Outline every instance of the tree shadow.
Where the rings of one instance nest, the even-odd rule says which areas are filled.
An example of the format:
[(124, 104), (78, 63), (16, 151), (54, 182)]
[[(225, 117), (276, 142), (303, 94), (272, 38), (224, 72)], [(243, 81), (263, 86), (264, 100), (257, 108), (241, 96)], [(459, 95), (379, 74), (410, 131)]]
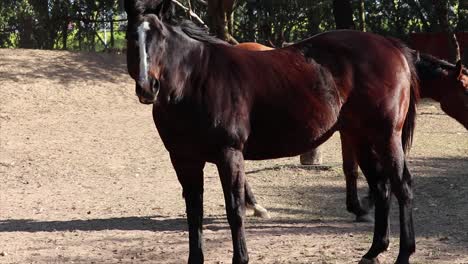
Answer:
[[(73, 84), (74, 82), (87, 80), (100, 81), (104, 81), (116, 83), (121, 82), (121, 78), (125, 76), (129, 78), (126, 67), (125, 57), (121, 55), (103, 53), (83, 52), (53, 51), (46, 51), (36, 52), (33, 50), (12, 50), (13, 53), (21, 52), (21, 56), (16, 57), (12, 56), (5, 56), (0, 62), (0, 79), (8, 81), (8, 80), (21, 83), (34, 82), (38, 79), (46, 79), (63, 84)], [(25, 59), (29, 54), (29, 58)]]
[[(460, 157), (451, 158), (424, 158), (412, 159), (410, 163), (416, 184), (414, 220), (417, 237), (430, 237), (447, 239), (442, 243), (468, 248), (468, 204), (465, 199), (468, 195), (468, 160)], [(306, 186), (289, 186), (283, 190), (277, 186), (270, 186), (279, 194), (284, 191), (287, 196), (280, 198), (284, 201), (280, 206), (268, 209), (280, 217), (266, 220), (248, 217), (247, 222), (247, 231), (254, 235), (297, 234), (339, 234), (354, 233), (371, 234), (373, 224), (353, 223), (353, 217), (346, 211), (344, 203), (344, 195), (345, 189), (343, 180), (343, 187), (337, 187), (326, 185), (312, 189)], [(86, 219), (58, 221), (38, 221), (27, 219), (16, 219), (0, 220), (0, 232), (28, 232), (89, 231), (117, 230), (130, 231), (171, 231), (178, 232), (187, 230), (186, 218), (182, 217), (171, 218), (158, 215), (141, 217), (122, 217), (102, 219)], [(209, 216), (204, 218), (204, 224), (205, 230), (217, 231), (229, 229), (225, 215), (219, 216)], [(391, 222), (394, 230), (398, 230), (398, 210), (394, 203)], [(294, 202), (301, 201), (300, 207)], [(399, 233), (394, 231), (395, 236)]]
[[(446, 243), (460, 244), (468, 246), (468, 205), (467, 201), (468, 193), (468, 158), (460, 157), (446, 157), (442, 158), (411, 158), (409, 166), (414, 179), (414, 223), (417, 236), (423, 237), (448, 238), (454, 239)], [(269, 211), (287, 218), (286, 221), (298, 224), (311, 222), (306, 218), (315, 219), (324, 223), (331, 223), (335, 222), (343, 224), (354, 222), (354, 216), (346, 211), (345, 200), (345, 186), (344, 177), (337, 178), (343, 182), (341, 186), (322, 185), (317, 188), (312, 188), (306, 185), (296, 186), (292, 185), (284, 186), (272, 186), (262, 183), (260, 188), (268, 189), (265, 193), (274, 193), (279, 198), (271, 197), (277, 200), (280, 206), (275, 208), (268, 208), (268, 196), (264, 205)], [(398, 207), (397, 200), (393, 197), (391, 221), (393, 231), (399, 229)], [(372, 232), (368, 227), (362, 228), (363, 224), (353, 224), (349, 228), (333, 227), (328, 231), (337, 232), (353, 232), (352, 228), (357, 228), (361, 231)], [(272, 168), (264, 168), (251, 173), (267, 170)], [(362, 188), (360, 192), (361, 196), (367, 192)], [(320, 177), (315, 174), (309, 177)]]
[[(30, 233), (43, 232), (102, 231), (107, 230), (134, 231), (151, 231), (156, 232), (169, 231), (187, 231), (187, 222), (186, 218), (170, 218), (159, 216), (152, 216), (138, 217), (123, 217), (96, 219), (86, 219), (55, 221), (39, 221), (28, 219), (12, 219), (0, 221), (0, 233), (9, 232), (26, 232)], [(303, 232), (308, 233), (317, 233), (321, 234), (325, 233), (357, 231), (353, 224), (349, 225), (341, 225), (344, 223), (337, 221), (325, 222), (319, 219), (300, 220), (288, 219), (275, 219), (263, 220), (249, 217), (247, 220), (249, 232), (256, 233), (285, 233), (298, 234)], [(229, 228), (225, 215), (217, 217), (204, 217), (204, 229), (213, 231), (228, 230)], [(370, 227), (362, 224), (358, 231), (366, 231)]]
[(58, 221), (39, 221), (28, 219), (12, 219), (0, 221), (0, 232), (45, 232), (68, 231), (92, 231), (115, 230), (125, 230), (130, 231), (135, 230), (146, 231), (177, 231), (186, 229), (186, 220), (183, 218), (168, 219), (157, 216), (149, 216), (145, 217), (123, 217), (96, 219), (85, 219)]
[(254, 170), (246, 171), (245, 173), (246, 175), (269, 171), (276, 171), (284, 169), (300, 169), (310, 171), (329, 171), (333, 170), (337, 168), (341, 168), (341, 164), (335, 163), (329, 163), (331, 164), (323, 165), (307, 165), (287, 164), (277, 165)]
[(414, 176), (415, 203), (414, 201), (415, 228), (417, 232), (425, 236), (456, 236), (460, 239), (466, 242), (468, 248), (468, 205), (467, 201), (468, 193), (468, 158), (458, 157), (446, 157), (442, 158), (423, 158), (411, 159), (410, 166)]

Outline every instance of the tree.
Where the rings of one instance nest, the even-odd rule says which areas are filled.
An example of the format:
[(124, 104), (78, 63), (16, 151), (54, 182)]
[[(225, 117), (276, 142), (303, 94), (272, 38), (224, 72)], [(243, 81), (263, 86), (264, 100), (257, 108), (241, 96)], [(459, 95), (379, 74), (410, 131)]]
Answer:
[(333, 0), (333, 11), (335, 19), (336, 28), (339, 29), (354, 29), (356, 28), (353, 20), (353, 11), (350, 0)]
[(365, 10), (365, 0), (360, 0), (359, 3), (359, 11), (360, 25), (359, 30), (364, 32), (366, 31), (366, 27)]
[(440, 0), (433, 0), (435, 14), (437, 18), (440, 30), (448, 35), (450, 48), (452, 54), (450, 60), (453, 62), (460, 60), (460, 50), (458, 42), (456, 37), (449, 24), (448, 7), (449, 6), (448, 1)]
[(208, 0), (208, 25), (212, 33), (214, 34), (219, 38), (226, 41), (236, 44), (237, 42), (228, 31), (228, 26), (232, 21), (232, 16), (235, 0)]

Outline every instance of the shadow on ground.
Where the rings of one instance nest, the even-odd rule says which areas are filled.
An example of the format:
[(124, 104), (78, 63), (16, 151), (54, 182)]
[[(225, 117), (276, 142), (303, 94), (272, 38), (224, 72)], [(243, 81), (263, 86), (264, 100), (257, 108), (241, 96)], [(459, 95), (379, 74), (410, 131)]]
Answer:
[[(415, 199), (415, 225), (417, 236), (454, 237), (449, 243), (456, 243), (468, 246), (468, 204), (465, 199), (468, 195), (468, 160), (461, 158), (431, 158), (427, 159), (412, 159), (411, 164), (416, 186)], [(304, 187), (292, 187), (288, 188), (288, 198), (283, 198), (285, 207), (270, 209), (270, 211), (288, 216), (267, 220), (261, 220), (249, 217), (248, 222), (248, 229), (253, 233), (283, 234), (287, 233), (322, 234), (330, 234), (371, 232), (372, 228), (371, 224), (352, 223), (352, 217), (345, 211), (344, 200), (344, 188), (323, 186), (315, 190), (309, 190)], [(60, 221), (37, 221), (25, 219), (12, 219), (0, 221), (0, 232), (45, 232), (68, 231), (134, 230), (161, 231), (187, 231), (186, 218), (170, 218), (158, 216), (130, 217)], [(206, 217), (204, 221), (205, 229), (215, 231), (228, 228), (224, 215), (212, 217)], [(398, 211), (394, 208), (392, 215), (393, 230), (398, 230)], [(318, 208), (319, 212), (308, 211), (309, 203), (311, 208)], [(300, 208), (294, 201), (301, 201)]]
[[(101, 53), (86, 53), (82, 52), (78, 53), (61, 51), (44, 51), (38, 54), (36, 50), (34, 56), (29, 59), (5, 56), (0, 62), (0, 75), (2, 80), (10, 80), (15, 82), (34, 81), (38, 79), (46, 79), (56, 81), (60, 83), (67, 84), (73, 82), (87, 80), (115, 82), (119, 82), (121, 76), (128, 76), (126, 66), (125, 57), (120, 55)], [(28, 56), (27, 50), (23, 53), (23, 56)]]

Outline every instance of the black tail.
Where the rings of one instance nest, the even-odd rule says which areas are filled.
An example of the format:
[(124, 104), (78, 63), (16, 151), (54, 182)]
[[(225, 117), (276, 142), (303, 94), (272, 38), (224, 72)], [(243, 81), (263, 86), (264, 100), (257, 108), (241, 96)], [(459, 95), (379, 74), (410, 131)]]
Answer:
[(419, 85), (419, 81), (418, 76), (415, 65), (415, 59), (413, 51), (404, 44), (399, 40), (392, 38), (388, 38), (404, 55), (407, 61), (411, 74), (411, 81), (410, 102), (409, 107), (404, 124), (402, 132), (402, 143), (404, 152), (407, 153), (412, 145), (413, 135), (414, 130), (416, 121), (416, 105), (420, 97)]
[(402, 133), (402, 143), (404, 152), (407, 153), (412, 145), (413, 136), (416, 120), (416, 105), (419, 98), (419, 86), (417, 77), (416, 72), (411, 72), (411, 86), (410, 103), (409, 107), (403, 128)]

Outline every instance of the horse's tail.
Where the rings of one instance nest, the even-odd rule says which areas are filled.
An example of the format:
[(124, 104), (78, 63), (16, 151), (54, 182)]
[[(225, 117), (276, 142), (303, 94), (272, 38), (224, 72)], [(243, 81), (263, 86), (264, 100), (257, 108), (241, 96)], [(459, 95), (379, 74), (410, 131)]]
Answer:
[(409, 107), (404, 124), (402, 132), (402, 143), (404, 152), (407, 153), (412, 145), (413, 136), (416, 120), (416, 105), (419, 98), (419, 86), (418, 77), (414, 69), (414, 66), (412, 66), (411, 77), (411, 81), (410, 102)]
[(419, 80), (416, 68), (415, 63), (417, 59), (415, 56), (414, 51), (409, 48), (404, 44), (400, 40), (392, 38), (388, 38), (404, 55), (406, 59), (407, 63), (409, 67), (411, 76), (410, 81), (411, 86), (410, 91), (410, 101), (408, 111), (404, 123), (402, 131), (402, 143), (404, 152), (407, 153), (411, 147), (416, 120), (416, 105), (420, 97), (419, 84)]

